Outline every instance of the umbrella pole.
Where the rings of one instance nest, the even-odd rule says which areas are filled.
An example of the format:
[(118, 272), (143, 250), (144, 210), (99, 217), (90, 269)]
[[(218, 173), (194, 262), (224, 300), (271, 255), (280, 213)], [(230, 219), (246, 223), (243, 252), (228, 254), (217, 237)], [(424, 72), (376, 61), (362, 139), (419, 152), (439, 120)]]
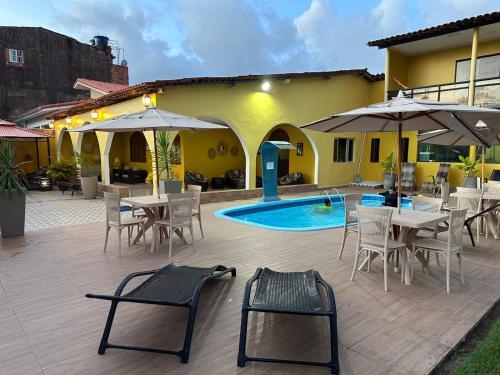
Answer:
[(402, 161), (401, 157), (402, 151), (402, 113), (399, 113), (398, 128), (398, 149), (397, 168), (397, 172), (398, 176), (397, 179), (398, 183), (397, 190), (397, 201), (398, 213), (402, 212), (401, 211), (401, 187), (402, 165)]
[(158, 199), (160, 199), (160, 188), (159, 177), (158, 165), (157, 148), (156, 133), (156, 129), (153, 129), (154, 143), (155, 164), (156, 183), (157, 195)]
[(482, 145), (481, 150), (482, 148), (481, 159), (481, 181), (480, 188), (482, 188), (484, 183), (485, 177), (485, 145)]

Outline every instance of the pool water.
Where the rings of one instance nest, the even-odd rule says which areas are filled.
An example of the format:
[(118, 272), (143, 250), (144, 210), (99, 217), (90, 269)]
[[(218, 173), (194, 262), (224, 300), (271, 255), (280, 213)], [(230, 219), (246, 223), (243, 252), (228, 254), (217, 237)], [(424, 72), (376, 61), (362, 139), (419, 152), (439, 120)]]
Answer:
[[(329, 207), (325, 205), (325, 196), (310, 197), (270, 202), (263, 202), (255, 204), (229, 208), (217, 211), (215, 215), (222, 218), (240, 223), (274, 230), (295, 231), (312, 231), (340, 227), (344, 226), (344, 206), (340, 198), (336, 196), (331, 197), (333, 204)], [(382, 206), (385, 197), (374, 194), (363, 194), (362, 205), (366, 206), (377, 207)], [(411, 200), (407, 198), (402, 198), (402, 207), (411, 208)]]

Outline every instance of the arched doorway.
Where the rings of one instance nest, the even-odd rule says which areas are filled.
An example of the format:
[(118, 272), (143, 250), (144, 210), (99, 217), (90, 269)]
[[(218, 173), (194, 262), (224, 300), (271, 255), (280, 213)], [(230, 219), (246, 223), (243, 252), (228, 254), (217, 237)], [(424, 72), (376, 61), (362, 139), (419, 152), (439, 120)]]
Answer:
[(72, 161), (74, 156), (74, 151), (73, 146), (70, 135), (67, 128), (62, 128), (57, 141), (56, 155), (58, 160)]
[[(316, 148), (309, 137), (300, 129), (290, 124), (281, 124), (271, 128), (262, 140), (261, 144), (266, 141), (285, 141), (290, 143), (296, 148), (291, 150), (282, 150), (279, 152), (278, 167), (278, 177), (297, 172), (302, 174), (304, 183), (311, 184), (317, 182), (317, 173), (318, 165)], [(261, 164), (260, 153), (258, 153), (256, 163), (256, 178), (258, 184), (261, 180), (262, 168)]]
[(95, 132), (83, 132), (80, 149), (80, 154), (87, 165), (88, 173), (93, 176), (101, 176), (101, 156), (99, 143)]

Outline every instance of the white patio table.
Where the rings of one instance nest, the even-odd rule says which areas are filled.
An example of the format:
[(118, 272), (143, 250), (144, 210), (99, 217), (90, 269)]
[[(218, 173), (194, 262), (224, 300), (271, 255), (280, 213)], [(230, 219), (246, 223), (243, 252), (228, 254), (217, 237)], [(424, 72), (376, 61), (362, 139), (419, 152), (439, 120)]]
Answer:
[[(483, 195), (483, 210), (487, 210), (491, 208), (500, 204), (500, 193), (496, 192), (489, 192), (485, 191)], [(498, 230), (498, 219), (493, 209), (486, 212), (487, 216), (486, 216), (489, 229), (495, 239), (500, 239), (500, 234)], [(458, 199), (458, 192), (450, 193), (450, 197)]]
[[(391, 224), (399, 226), (401, 228), (399, 233), (398, 240), (405, 243), (410, 250), (411, 246), (419, 229), (426, 228), (433, 228), (441, 222), (449, 220), (449, 214), (425, 211), (406, 209), (401, 209), (400, 214), (396, 207), (383, 207), (393, 210)], [(410, 266), (408, 260), (404, 259), (405, 268), (404, 277), (404, 281), (406, 285), (410, 285)], [(421, 262), (425, 269), (427, 269), (427, 261), (421, 252), (416, 254), (417, 259)], [(362, 269), (368, 261), (368, 257), (361, 265), (358, 269)], [(351, 211), (350, 216), (357, 217), (357, 211)], [(371, 256), (371, 260), (377, 257), (378, 254), (372, 252)], [(406, 253), (404, 258), (407, 258)]]
[[(122, 198), (122, 202), (131, 205), (135, 208), (142, 208), (147, 216), (146, 221), (143, 228), (146, 230), (151, 227), (157, 220), (161, 219), (160, 208), (163, 207), (168, 206), (168, 199), (167, 194), (161, 194), (159, 198), (155, 195), (128, 197)], [(157, 238), (157, 233), (153, 232), (153, 238), (151, 242), (151, 252), (154, 252), (155, 246), (155, 242)], [(142, 236), (142, 228), (134, 239), (133, 244), (137, 243), (138, 239)]]

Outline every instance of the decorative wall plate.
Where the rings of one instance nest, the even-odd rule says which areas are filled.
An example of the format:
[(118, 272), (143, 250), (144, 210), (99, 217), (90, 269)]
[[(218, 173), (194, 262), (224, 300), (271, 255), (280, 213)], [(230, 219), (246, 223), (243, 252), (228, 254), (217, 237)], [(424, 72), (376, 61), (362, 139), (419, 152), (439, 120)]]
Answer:
[(232, 146), (230, 150), (230, 154), (234, 157), (236, 157), (239, 153), (239, 148), (236, 146)]
[(82, 147), (83, 152), (87, 154), (88, 154), (92, 153), (94, 149), (94, 145), (90, 143), (84, 143)]
[(228, 153), (229, 149), (229, 148), (226, 142), (224, 141), (220, 141), (217, 146), (217, 153), (218, 151), (219, 155), (224, 156)]
[(209, 159), (214, 159), (216, 157), (217, 153), (218, 152), (214, 149), (216, 148), (209, 148), (208, 151), (208, 155)]

